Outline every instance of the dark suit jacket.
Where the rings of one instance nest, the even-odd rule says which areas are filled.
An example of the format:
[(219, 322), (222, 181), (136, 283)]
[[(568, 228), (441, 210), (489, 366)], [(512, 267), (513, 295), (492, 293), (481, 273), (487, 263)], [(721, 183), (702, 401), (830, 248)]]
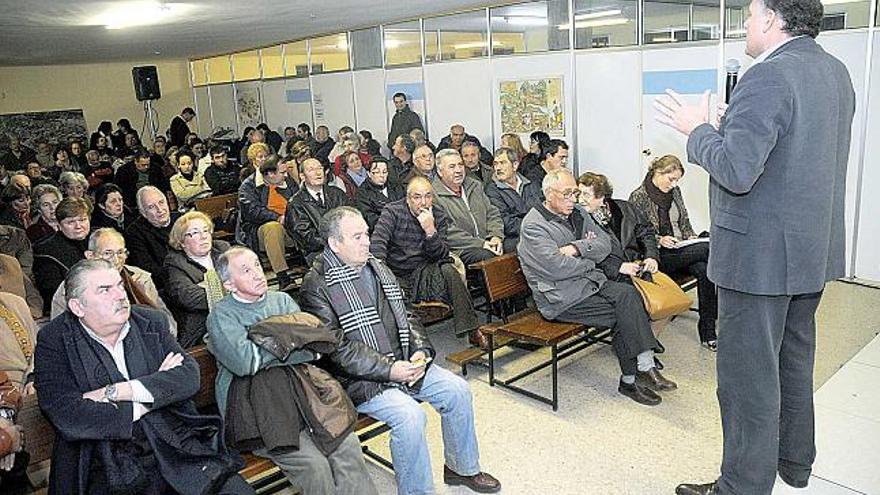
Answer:
[(172, 119), (169, 130), (169, 135), (170, 145), (180, 147), (185, 144), (185, 139), (190, 130), (189, 126), (179, 114)]
[(143, 217), (137, 217), (123, 233), (126, 242), (126, 246), (129, 251), (128, 263), (149, 272), (153, 277), (154, 282), (161, 295), (164, 294), (165, 287), (167, 280), (167, 275), (164, 265), (165, 258), (169, 249), (168, 240), (171, 227), (180, 216), (180, 212), (172, 211), (169, 225), (164, 228), (159, 228), (152, 225)]
[(845, 275), (845, 205), (846, 173), (855, 103), (854, 91), (846, 67), (807, 36), (789, 41), (763, 61), (750, 67), (737, 85), (719, 130), (705, 123), (692, 132), (687, 142), (688, 159), (706, 169), (710, 176), (711, 249), (709, 263), (709, 278), (720, 287), (760, 295), (790, 295), (819, 292), (828, 281)]
[(324, 243), (321, 239), (318, 229), (321, 217), (328, 211), (339, 206), (351, 206), (351, 202), (343, 191), (336, 187), (324, 185), (322, 195), (324, 202), (324, 206), (319, 205), (304, 186), (293, 196), (288, 204), (284, 225), (299, 251), (305, 256), (323, 251)]
[[(38, 335), (35, 357), (35, 384), (39, 391), (39, 404), (56, 431), (48, 493), (87, 493), (89, 469), (103, 440), (132, 440), (132, 402), (101, 403), (83, 399), (82, 394), (96, 388), (79, 354), (83, 344), (90, 345), (85, 339), (90, 339), (76, 317), (68, 311), (50, 322)], [(206, 454), (199, 437), (211, 419), (198, 415), (190, 398), (199, 390), (199, 369), (197, 363), (183, 351), (169, 332), (166, 315), (158, 311), (140, 307), (132, 307), (129, 333), (124, 342), (126, 363), (131, 379), (138, 379), (155, 399), (150, 412), (139, 420), (148, 436), (157, 434), (164, 440), (177, 437), (177, 443), (167, 444), (157, 455), (169, 455), (169, 449), (177, 448), (180, 452), (193, 455)], [(176, 481), (199, 487), (216, 467), (209, 456), (200, 459), (201, 466), (188, 463), (174, 466)], [(188, 423), (202, 429), (183, 437), (180, 431), (158, 431), (173, 423), (164, 415), (149, 417), (174, 407), (180, 426)], [(161, 363), (170, 351), (184, 355), (184, 364), (171, 370), (158, 372)], [(112, 358), (103, 348), (99, 348), (111, 362)], [(214, 419), (214, 428), (219, 428), (219, 420)]]

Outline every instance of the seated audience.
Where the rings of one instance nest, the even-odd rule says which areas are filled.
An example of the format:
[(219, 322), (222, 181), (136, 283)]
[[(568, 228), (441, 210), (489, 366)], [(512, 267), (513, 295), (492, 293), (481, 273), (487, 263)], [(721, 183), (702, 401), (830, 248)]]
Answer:
[(185, 149), (179, 151), (177, 155), (178, 164), (177, 168), (178, 172), (169, 179), (171, 190), (177, 200), (178, 208), (179, 211), (187, 211), (193, 208), (196, 200), (206, 197), (211, 196), (212, 192), (203, 174), (196, 170), (196, 160), (195, 155), (190, 151)]
[(426, 145), (431, 149), (432, 153), (437, 153), (437, 148), (427, 137), (425, 133), (422, 129), (417, 128), (412, 130), (408, 133), (415, 143), (415, 147)]
[(566, 168), (568, 155), (568, 145), (563, 140), (557, 139), (551, 139), (545, 143), (541, 149), (540, 161), (538, 166), (532, 167), (524, 174), (529, 180), (540, 184), (548, 172)]
[(6, 170), (13, 171), (25, 169), (27, 164), (36, 159), (36, 154), (34, 150), (23, 144), (17, 135), (7, 134), (8, 146), (0, 156), (0, 163)]
[(345, 163), (343, 158), (347, 153), (354, 152), (361, 160), (364, 165), (368, 164), (371, 158), (371, 154), (360, 151), (360, 139), (359, 135), (353, 132), (350, 132), (341, 137), (341, 152), (335, 158), (333, 170), (333, 175), (339, 176)]
[(99, 142), (103, 140), (103, 147), (107, 147), (109, 142), (112, 146), (112, 134), (113, 130), (111, 121), (101, 121), (96, 131), (92, 133), (90, 137), (89, 148), (92, 149), (97, 149), (99, 146)]
[[(137, 267), (126, 264), (128, 256), (124, 238), (118, 230), (106, 227), (93, 230), (88, 241), (88, 247), (84, 254), (86, 259), (102, 259), (108, 261), (119, 271), (125, 291), (131, 304), (138, 304), (161, 311), (168, 317), (169, 330), (174, 337), (178, 336), (178, 324), (163, 299), (159, 295), (151, 274)], [(54, 319), (67, 310), (65, 287), (62, 283), (55, 293), (52, 300), (50, 317)]]
[(46, 178), (52, 179), (57, 181), (62, 173), (67, 171), (80, 173), (80, 169), (76, 165), (70, 158), (68, 152), (65, 148), (59, 148), (55, 150), (53, 159), (48, 166), (43, 166)]
[(381, 146), (379, 142), (374, 139), (371, 132), (367, 130), (362, 130), (358, 132), (360, 140), (360, 145), (359, 152), (368, 154), (371, 158), (377, 156), (381, 156)]
[(102, 161), (98, 152), (94, 150), (89, 150), (85, 155), (85, 161), (84, 165), (80, 167), (80, 172), (85, 176), (89, 186), (88, 188), (89, 192), (93, 192), (104, 184), (117, 181), (113, 167), (111, 163), (107, 161)]
[(239, 191), (239, 215), (236, 227), (236, 242), (247, 246), (256, 252), (265, 252), (270, 265), (278, 280), (279, 288), (284, 289), (290, 286), (293, 282), (285, 254), (286, 247), (293, 245), (293, 240), (286, 232), (286, 212), (289, 207), (289, 203), (298, 190), (298, 186), (287, 174), (287, 162), (280, 161), (276, 155), (263, 161), (258, 172), (253, 174), (243, 181)]
[(500, 491), (500, 483), (489, 474), (481, 472), (474, 422), (472, 398), (466, 381), (441, 367), (428, 362), (437, 355), (420, 323), (407, 312), (399, 286), (392, 272), (381, 262), (370, 255), (370, 241), (366, 224), (356, 209), (344, 207), (331, 210), (321, 221), (321, 236), (327, 245), (306, 276), (300, 294), (303, 309), (317, 316), (331, 328), (341, 328), (342, 340), (337, 351), (330, 354), (331, 369), (346, 388), (358, 411), (391, 426), (391, 451), (399, 493), (434, 493), (433, 478), (425, 433), (426, 417), (419, 401), (426, 401), (440, 414), (445, 454), (444, 483), (451, 485), (463, 485), (475, 491), (490, 493)]
[(117, 128), (111, 135), (111, 141), (114, 149), (125, 147), (127, 144), (127, 137), (130, 133), (135, 138), (139, 140), (139, 136), (136, 130), (132, 128), (129, 120), (125, 118), (117, 120)]
[(121, 189), (114, 184), (110, 183), (102, 186), (95, 192), (95, 199), (96, 207), (92, 215), (91, 222), (91, 228), (94, 230), (101, 228), (108, 227), (113, 228), (122, 233), (136, 220), (136, 214), (132, 212), (124, 202)]
[(447, 237), (449, 218), (441, 208), (433, 208), (433, 192), (431, 183), (420, 177), (412, 179), (407, 187), (406, 198), (389, 203), (382, 212), (371, 236), (370, 250), (375, 257), (383, 261), (394, 274), (406, 295), (407, 302), (413, 304), (425, 301), (441, 301), (452, 308), (455, 335), (468, 334), (473, 344), (480, 345), (482, 336), (476, 329), (479, 324), (469, 292), (451, 257)]
[[(295, 301), (284, 292), (269, 291), (257, 254), (244, 247), (233, 247), (217, 260), (217, 270), (229, 294), (218, 302), (208, 317), (208, 347), (217, 360), (218, 370), (215, 392), (218, 406), (228, 425), (227, 431), (238, 431), (238, 424), (248, 422), (239, 418), (244, 410), (259, 411), (272, 418), (270, 432), (250, 439), (255, 446), (254, 453), (275, 463), (290, 480), (307, 494), (377, 494), (367, 471), (357, 436), (348, 430), (333, 442), (326, 439), (325, 425), (311, 423), (308, 428), (303, 427), (310, 407), (307, 400), (297, 393), (288, 393), (251, 400), (242, 394), (250, 388), (255, 391), (259, 387), (272, 390), (280, 386), (289, 391), (290, 385), (276, 382), (289, 380), (288, 376), (296, 376), (298, 366), (318, 358), (310, 346), (285, 346), (288, 355), (283, 359), (255, 344), (249, 336), (267, 318), (283, 316), (289, 321), (303, 325), (316, 318), (300, 313)], [(299, 335), (302, 331), (289, 324), (284, 330)], [(338, 341), (338, 329), (331, 326), (332, 342)], [(304, 337), (298, 341), (315, 342)], [(226, 438), (230, 442), (236, 442), (238, 438)], [(253, 422), (261, 422), (259, 416)]]
[(328, 211), (336, 207), (349, 205), (350, 201), (345, 194), (338, 188), (326, 185), (323, 166), (317, 159), (308, 159), (303, 164), (302, 176), (303, 180), (303, 186), (291, 199), (288, 205), (284, 225), (297, 248), (305, 257), (308, 264), (323, 250), (324, 246), (319, 233), (320, 218)]
[(335, 141), (330, 136), (329, 128), (323, 125), (319, 125), (315, 131), (315, 143), (312, 145), (311, 150), (312, 156), (323, 163), (329, 163), (329, 155), (335, 146)]
[(493, 174), (493, 170), (492, 165), (481, 161), (480, 148), (476, 142), (472, 141), (466, 141), (462, 144), (460, 153), (464, 164), (467, 176), (472, 178), (484, 184), (486, 184), (492, 180)]
[(389, 182), (399, 184), (401, 180), (413, 168), (413, 155), (416, 148), (415, 141), (407, 134), (400, 134), (391, 145), (392, 156), (388, 163)]
[(87, 239), (90, 229), (90, 216), (89, 205), (83, 198), (65, 198), (58, 204), (55, 213), (59, 226), (59, 230), (51, 236), (33, 245), (34, 259), (34, 265), (33, 270), (34, 280), (43, 300), (43, 314), (50, 314), (51, 304), (54, 293), (61, 284), (72, 266), (80, 260), (84, 259), (84, 254), (87, 248)]
[(134, 161), (123, 165), (116, 171), (115, 182), (123, 192), (124, 204), (140, 206), (137, 197), (139, 190), (145, 186), (152, 186), (156, 188), (164, 195), (170, 190), (170, 184), (162, 169), (161, 165), (153, 162), (151, 153), (145, 149), (141, 149), (134, 155)]
[(0, 195), (0, 201), (2, 201), (2, 206), (0, 206), (0, 225), (9, 225), (24, 230), (30, 227), (34, 222), (31, 209), (31, 191), (29, 186), (24, 186), (19, 182), (11, 180), (9, 184), (5, 187)]
[(487, 183), (485, 187), (485, 192), (492, 205), (498, 209), (504, 226), (504, 234), (503, 249), (505, 253), (514, 252), (519, 241), (521, 223), (530, 208), (542, 202), (542, 194), (540, 190), (540, 184), (532, 182), (518, 173), (519, 163), (515, 151), (510, 148), (501, 148), (495, 151), (494, 166), (494, 179)]
[(178, 341), (183, 348), (190, 348), (202, 343), (206, 330), (206, 322), (209, 311), (225, 294), (215, 268), (219, 256), (230, 248), (230, 244), (220, 240), (213, 240), (213, 223), (206, 214), (196, 211), (191, 211), (181, 216), (173, 225), (169, 237), (169, 250), (164, 263), (167, 276), (166, 296), (172, 303), (172, 309), (179, 324)]
[[(641, 296), (631, 284), (617, 281), (618, 273), (608, 273), (602, 270), (624, 257), (620, 244), (583, 209), (576, 205), (579, 192), (575, 179), (567, 169), (549, 171), (542, 184), (545, 202), (531, 209), (522, 222), (520, 240), (517, 250), (524, 275), (532, 292), (537, 308), (545, 318), (607, 328), (614, 330), (613, 345), (622, 373), (617, 391), (642, 405), (655, 406), (663, 401), (658, 393), (676, 389), (675, 383), (663, 377), (655, 366), (653, 350), (657, 345)], [(618, 263), (620, 273), (626, 275), (639, 274), (640, 265), (630, 262)]]
[(437, 147), (437, 151), (448, 149), (452, 149), (461, 153), (463, 144), (469, 141), (475, 143), (480, 149), (480, 161), (484, 163), (489, 163), (493, 160), (491, 153), (483, 147), (477, 137), (467, 134), (463, 125), (459, 124), (453, 124), (450, 129), (450, 134), (441, 139), (440, 143)]
[(241, 168), (239, 164), (228, 162), (226, 148), (220, 145), (216, 145), (210, 149), (209, 155), (212, 163), (204, 170), (204, 178), (214, 195), (221, 195), (237, 193), (241, 184), (240, 174)]
[(260, 169), (263, 163), (272, 155), (271, 148), (266, 144), (262, 142), (254, 142), (246, 148), (245, 156), (247, 159), (243, 165), (242, 169), (242, 173), (248, 169), (247, 176)]
[(642, 184), (631, 193), (629, 200), (635, 206), (648, 218), (657, 232), (659, 248), (659, 268), (666, 273), (670, 274), (682, 272), (696, 277), (699, 309), (698, 333), (701, 343), (713, 352), (717, 350), (716, 322), (717, 318), (717, 293), (715, 285), (708, 279), (707, 268), (710, 246), (709, 242), (703, 242), (683, 247), (676, 247), (680, 241), (698, 238), (690, 223), (686, 207), (678, 184), (685, 170), (678, 158), (673, 155), (666, 155), (654, 160)]
[(367, 180), (362, 183), (355, 196), (356, 205), (363, 215), (371, 231), (374, 227), (383, 209), (387, 203), (404, 198), (404, 192), (399, 183), (391, 183), (389, 179), (389, 163), (382, 157), (374, 157), (371, 162)]
[(48, 184), (55, 185), (56, 181), (49, 177), (43, 175), (42, 169), (39, 163), (35, 162), (29, 163), (25, 172), (29, 178), (33, 187), (43, 184)]
[(262, 145), (257, 148), (263, 151), (266, 157), (274, 153), (271, 148), (265, 141), (265, 137), (263, 132), (257, 129), (252, 129), (247, 135), (247, 142), (242, 148), (239, 157), (239, 162), (243, 166), (250, 165), (257, 169), (259, 168), (259, 164), (254, 162), (255, 151), (250, 150), (251, 147), (257, 144)]
[(412, 166), (401, 178), (400, 182), (405, 186), (413, 177), (422, 176), (432, 181), (437, 177), (437, 170), (435, 166), (435, 155), (431, 148), (427, 145), (423, 144), (415, 148), (412, 157)]
[(490, 203), (481, 183), (466, 176), (462, 159), (459, 153), (452, 149), (444, 149), (437, 153), (437, 176), (432, 182), (436, 203), (449, 215), (448, 240), (449, 248), (459, 257), (466, 267), (474, 263), (502, 254), (503, 250), (504, 226), (498, 209)]
[(44, 302), (34, 282), (34, 274), (33, 270), (34, 258), (32, 246), (24, 232), (15, 227), (0, 225), (0, 291), (13, 293), (25, 299), (30, 309), (31, 315), (35, 320), (44, 317), (43, 307)]
[(514, 152), (517, 159), (521, 164), (523, 159), (528, 155), (523, 145), (519, 135), (515, 133), (506, 133), (501, 136), (501, 147), (508, 148), (514, 151)]
[(64, 197), (84, 198), (88, 200), (86, 193), (88, 189), (88, 183), (84, 175), (77, 172), (72, 172), (68, 171), (62, 173), (59, 178), (59, 187)]
[(256, 128), (262, 132), (265, 138), (265, 143), (269, 145), (273, 152), (273, 153), (277, 154), (280, 150), (281, 145), (283, 140), (281, 136), (276, 132), (269, 128), (268, 124), (264, 123), (259, 123)]
[(69, 141), (68, 146), (69, 157), (76, 167), (76, 170), (84, 174), (84, 167), (86, 164), (85, 150), (82, 144), (77, 138), (74, 138)]
[(52, 146), (45, 139), (39, 138), (35, 140), (36, 150), (35, 159), (42, 167), (46, 168), (51, 167), (56, 158), (53, 152)]
[(63, 199), (60, 191), (57, 187), (47, 184), (43, 184), (34, 187), (32, 194), (32, 205), (35, 205), (38, 212), (36, 219), (26, 231), (27, 236), (31, 243), (35, 243), (55, 233), (58, 229), (58, 223), (55, 216), (55, 210), (60, 201)]
[(40, 330), (35, 360), (35, 385), (39, 392), (40, 407), (56, 431), (48, 490), (53, 493), (195, 493), (254, 494), (253, 490), (236, 472), (243, 464), (237, 456), (227, 451), (222, 440), (222, 425), (219, 417), (199, 415), (192, 400), (199, 388), (200, 375), (197, 363), (180, 348), (169, 331), (167, 318), (159, 311), (130, 305), (118, 270), (109, 262), (102, 260), (85, 260), (73, 267), (65, 282), (68, 310)]
[(328, 155), (328, 160), (330, 163), (334, 163), (337, 157), (347, 150), (344, 147), (343, 141), (346, 135), (354, 133), (354, 129), (349, 126), (342, 126), (337, 132), (337, 138), (336, 142), (334, 146), (331, 150)]
[(140, 215), (126, 229), (124, 233), (125, 241), (129, 251), (129, 260), (131, 264), (140, 268), (151, 274), (160, 294), (164, 294), (167, 278), (164, 268), (164, 263), (168, 248), (168, 241), (171, 227), (181, 214), (170, 210), (166, 197), (158, 188), (151, 186), (145, 186), (137, 192), (136, 198)]
[(356, 151), (347, 151), (340, 156), (342, 163), (342, 167), (338, 176), (341, 180), (344, 186), (344, 191), (349, 199), (353, 200), (358, 189), (368, 177), (368, 171), (361, 159), (361, 157)]

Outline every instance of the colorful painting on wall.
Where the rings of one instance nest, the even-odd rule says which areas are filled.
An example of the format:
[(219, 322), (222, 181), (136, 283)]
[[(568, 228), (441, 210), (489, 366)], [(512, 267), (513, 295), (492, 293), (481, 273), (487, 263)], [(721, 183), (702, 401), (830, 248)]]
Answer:
[(507, 80), (499, 82), (499, 103), (502, 132), (507, 133), (526, 134), (538, 130), (544, 131), (555, 137), (561, 137), (565, 135), (565, 126), (563, 82), (561, 77), (548, 77), (537, 79)]

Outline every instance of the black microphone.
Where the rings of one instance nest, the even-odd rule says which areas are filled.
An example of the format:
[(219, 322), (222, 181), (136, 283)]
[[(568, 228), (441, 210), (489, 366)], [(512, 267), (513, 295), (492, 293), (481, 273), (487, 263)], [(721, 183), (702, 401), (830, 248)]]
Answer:
[(741, 67), (740, 62), (736, 59), (728, 59), (725, 65), (726, 74), (726, 86), (725, 103), (729, 104), (732, 93), (738, 81), (738, 73)]

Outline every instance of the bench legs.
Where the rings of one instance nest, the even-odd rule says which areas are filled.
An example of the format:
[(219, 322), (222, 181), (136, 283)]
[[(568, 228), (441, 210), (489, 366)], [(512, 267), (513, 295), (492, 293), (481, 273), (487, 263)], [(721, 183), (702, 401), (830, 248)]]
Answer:
[(362, 444), (365, 442), (378, 436), (390, 431), (391, 427), (384, 423), (357, 436), (361, 444), (363, 454), (376, 462), (394, 472), (393, 462), (373, 451), (367, 446)]

